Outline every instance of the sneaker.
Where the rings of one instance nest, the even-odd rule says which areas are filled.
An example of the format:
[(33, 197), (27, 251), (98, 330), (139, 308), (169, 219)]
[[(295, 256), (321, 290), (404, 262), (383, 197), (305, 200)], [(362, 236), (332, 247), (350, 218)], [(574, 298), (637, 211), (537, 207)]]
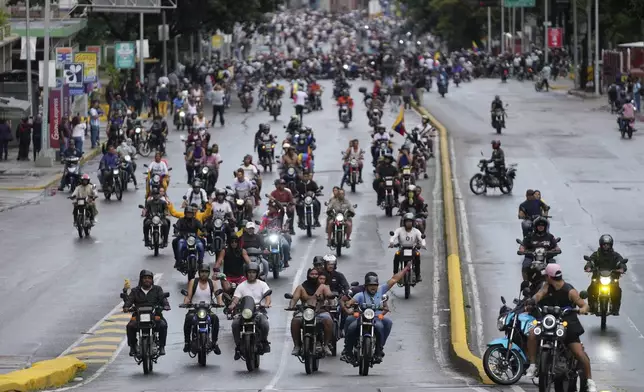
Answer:
[(422, 279), (420, 274), (417, 274), (416, 277), (416, 282), (422, 282)]
[(136, 356), (137, 352), (137, 350), (135, 346), (132, 346), (130, 347), (129, 356), (133, 357)]
[(587, 392), (597, 392), (597, 388), (595, 382), (591, 379), (587, 379)]
[[(534, 378), (537, 371), (536, 365), (534, 364), (530, 364), (530, 365), (526, 371), (525, 376), (529, 378)], [(591, 381), (590, 379), (589, 381)]]
[(263, 352), (266, 354), (271, 352), (270, 342), (266, 341), (267, 342), (263, 342), (262, 347), (263, 345)]
[(190, 352), (190, 344), (191, 343), (187, 342), (185, 344), (184, 342), (183, 352), (186, 353)]
[(239, 347), (236, 347), (235, 350), (234, 356), (234, 360), (239, 360), (241, 357), (241, 352)]
[(315, 227), (321, 227), (321, 225), (319, 221), (320, 220), (315, 220), (315, 224), (314, 222)]
[(351, 244), (351, 240), (350, 239), (346, 239), (345, 242), (345, 246), (346, 248), (350, 248)]
[(213, 351), (215, 355), (221, 355), (221, 351), (217, 343), (214, 343), (212, 347), (212, 351)]
[(297, 346), (294, 346), (293, 351), (292, 349), (291, 355), (295, 356), (299, 356), (301, 351), (301, 347)]
[(328, 345), (324, 345), (323, 348), (324, 354), (327, 356), (332, 356), (332, 352)]
[(163, 356), (166, 355), (165, 348), (166, 347), (159, 347), (159, 348), (158, 352), (159, 356)]

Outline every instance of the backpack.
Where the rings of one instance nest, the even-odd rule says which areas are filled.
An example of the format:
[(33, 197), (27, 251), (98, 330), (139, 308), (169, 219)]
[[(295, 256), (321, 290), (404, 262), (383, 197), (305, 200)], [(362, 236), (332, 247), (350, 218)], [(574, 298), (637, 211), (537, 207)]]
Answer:
[[(194, 297), (195, 294), (198, 286), (199, 284), (199, 280), (198, 278), (194, 278), (193, 281), (193, 287), (191, 296)], [(214, 285), (212, 279), (208, 279), (208, 281), (209, 287), (211, 291), (211, 295), (214, 295), (215, 290), (214, 289)]]

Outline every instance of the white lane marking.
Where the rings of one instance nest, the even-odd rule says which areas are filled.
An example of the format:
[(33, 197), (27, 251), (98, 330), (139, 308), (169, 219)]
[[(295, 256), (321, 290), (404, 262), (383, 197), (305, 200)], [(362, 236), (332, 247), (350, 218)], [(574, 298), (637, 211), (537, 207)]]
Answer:
[(433, 270), (433, 296), (432, 300), (433, 304), (433, 342), (436, 359), (440, 367), (444, 368), (446, 365), (443, 348), (440, 340), (441, 334), (439, 305), (441, 273), (439, 266), (442, 261), (441, 258), (443, 252), (439, 251), (439, 238), (443, 237), (441, 232), (440, 217), (443, 211), (442, 207), (442, 186), (441, 180), (442, 174), (439, 162), (440, 141), (436, 140), (434, 144), (434, 149), (437, 153), (435, 156), (435, 177), (433, 193), (433, 217), (433, 259), (434, 263)]
[(463, 248), (465, 261), (467, 268), (471, 289), (471, 296), (473, 301), (472, 308), (474, 315), (474, 321), (476, 341), (475, 345), (479, 350), (479, 355), (483, 354), (485, 350), (483, 331), (483, 323), (481, 313), (481, 305), (480, 298), (472, 257), (470, 243), (470, 234), (465, 205), (458, 181), (454, 144), (454, 140), (450, 136), (449, 141), (450, 158), (452, 169), (452, 179), (457, 205), (457, 209), (460, 222), (460, 237)]
[[(113, 354), (112, 357), (93, 374), (88, 378), (79, 383), (72, 386), (49, 390), (45, 390), (45, 392), (50, 391), (63, 392), (61, 391), (71, 390), (89, 384), (97, 378), (107, 369), (110, 364), (114, 362), (121, 352), (127, 345), (127, 340), (123, 339), (116, 350)], [(119, 311), (123, 306), (122, 300), (118, 305), (88, 331), (86, 335), (80, 338), (59, 356), (64, 356), (83, 341), (90, 334), (100, 327), (103, 322), (112, 315)], [(163, 273), (154, 274), (154, 284), (158, 285), (162, 278)]]
[(511, 388), (514, 392), (525, 392), (525, 390), (521, 387), (516, 385), (512, 385)]
[[(285, 323), (286, 327), (284, 333), (284, 338), (280, 360), (277, 372), (267, 385), (261, 390), (275, 390), (275, 387), (282, 376), (286, 367), (290, 353), (287, 348), (291, 340), (290, 329), (290, 321), (289, 323), (290, 312), (285, 312)], [(291, 294), (298, 286), (304, 271), (309, 264), (310, 256), (316, 241), (311, 241), (308, 246), (305, 255), (300, 259), (302, 260), (296, 274), (293, 279)]]
[(641, 332), (636, 326), (632, 319), (631, 318), (627, 316), (627, 319), (631, 327), (632, 328), (639, 334), (638, 338), (643, 339), (644, 339), (644, 335)]

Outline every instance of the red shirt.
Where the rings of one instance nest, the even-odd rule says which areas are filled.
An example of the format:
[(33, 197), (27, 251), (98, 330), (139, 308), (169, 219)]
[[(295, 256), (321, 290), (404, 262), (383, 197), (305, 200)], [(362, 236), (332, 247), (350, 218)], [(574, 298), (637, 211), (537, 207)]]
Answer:
[(291, 192), (287, 189), (281, 190), (276, 189), (271, 193), (271, 197), (272, 197), (282, 203), (289, 203), (293, 201), (293, 196)]

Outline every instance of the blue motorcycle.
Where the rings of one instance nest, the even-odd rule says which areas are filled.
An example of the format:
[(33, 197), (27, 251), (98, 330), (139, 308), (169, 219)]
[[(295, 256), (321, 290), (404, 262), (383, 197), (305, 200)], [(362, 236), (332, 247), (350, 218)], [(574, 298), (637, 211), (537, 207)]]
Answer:
[(515, 308), (511, 309), (507, 306), (505, 298), (501, 296), (501, 301), (503, 305), (500, 309), (497, 324), (498, 330), (505, 333), (504, 337), (495, 339), (488, 343), (483, 358), (484, 371), (493, 382), (500, 385), (512, 385), (519, 381), (524, 374), (528, 366), (528, 359), (526, 353), (528, 336), (534, 325), (535, 317), (525, 312), (523, 300), (514, 299)]

